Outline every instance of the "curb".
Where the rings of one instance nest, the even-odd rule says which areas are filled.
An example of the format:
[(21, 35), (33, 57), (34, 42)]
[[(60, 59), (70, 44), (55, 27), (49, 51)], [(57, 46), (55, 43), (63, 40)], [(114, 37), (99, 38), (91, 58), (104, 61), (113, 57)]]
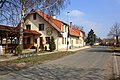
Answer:
[[(89, 48), (92, 48), (90, 46), (86, 46), (82, 48), (77, 48), (67, 50), (69, 51), (77, 51)], [(4, 61), (8, 61), (18, 59), (18, 57), (12, 57), (10, 58), (6, 59), (8, 58), (4, 59), (0, 59), (0, 62)], [(41, 56), (39, 55), (44, 55), (51, 54), (59, 52), (64, 52), (62, 51), (55, 51), (53, 52), (48, 52), (40, 54), (37, 55)]]

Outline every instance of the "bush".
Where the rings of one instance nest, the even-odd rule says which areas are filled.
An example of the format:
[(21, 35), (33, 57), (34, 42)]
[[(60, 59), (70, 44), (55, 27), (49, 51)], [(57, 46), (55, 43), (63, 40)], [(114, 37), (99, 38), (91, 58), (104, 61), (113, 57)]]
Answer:
[(23, 53), (22, 52), (22, 45), (18, 45), (15, 50), (16, 50), (17, 54)]
[(43, 45), (39, 47), (41, 50), (44, 50), (44, 45)]
[(56, 49), (56, 46), (54, 41), (54, 37), (52, 36), (49, 43), (49, 47), (50, 51), (52, 51)]

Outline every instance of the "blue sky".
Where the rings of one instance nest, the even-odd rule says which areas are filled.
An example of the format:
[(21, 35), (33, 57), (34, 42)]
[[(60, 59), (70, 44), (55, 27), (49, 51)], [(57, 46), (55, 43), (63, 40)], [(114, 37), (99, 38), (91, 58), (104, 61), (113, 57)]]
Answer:
[(84, 30), (86, 33), (86, 34), (91, 30), (89, 29), (93, 29), (97, 36), (103, 38), (109, 37), (107, 35), (110, 30), (110, 29), (115, 22), (120, 22), (120, 0), (70, 0), (70, 5), (68, 5), (65, 9), (61, 11), (60, 15), (57, 16), (57, 18), (66, 22), (67, 22), (67, 12), (71, 12), (68, 15), (68, 21), (73, 23), (74, 24), (81, 26), (84, 26)]

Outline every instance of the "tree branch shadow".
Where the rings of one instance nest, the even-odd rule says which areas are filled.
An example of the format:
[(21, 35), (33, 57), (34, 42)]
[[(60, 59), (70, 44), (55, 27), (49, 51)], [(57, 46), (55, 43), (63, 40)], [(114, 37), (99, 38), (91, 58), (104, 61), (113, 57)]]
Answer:
[[(91, 68), (87, 68), (89, 69), (84, 68), (68, 67), (69, 66), (55, 65), (35, 65), (35, 66), (24, 69), (20, 69), (14, 68), (7, 66), (3, 68), (3, 71), (1, 67), (0, 69), (0, 75), (4, 75), (8, 78), (7, 79), (5, 78), (6, 80), (10, 78), (12, 78), (14, 80), (20, 79), (23, 80), (81, 80), (79, 79), (88, 80), (105, 80), (106, 76), (105, 76), (102, 74), (104, 70), (105, 69)], [(4, 74), (1, 73), (3, 72)]]

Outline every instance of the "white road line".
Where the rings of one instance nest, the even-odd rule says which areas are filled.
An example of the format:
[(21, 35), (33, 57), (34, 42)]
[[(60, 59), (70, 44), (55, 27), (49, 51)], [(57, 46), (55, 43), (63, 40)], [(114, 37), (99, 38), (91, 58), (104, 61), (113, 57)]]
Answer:
[(119, 77), (119, 72), (118, 65), (117, 58), (115, 54), (115, 51), (114, 53), (114, 66), (116, 70), (116, 77)]

